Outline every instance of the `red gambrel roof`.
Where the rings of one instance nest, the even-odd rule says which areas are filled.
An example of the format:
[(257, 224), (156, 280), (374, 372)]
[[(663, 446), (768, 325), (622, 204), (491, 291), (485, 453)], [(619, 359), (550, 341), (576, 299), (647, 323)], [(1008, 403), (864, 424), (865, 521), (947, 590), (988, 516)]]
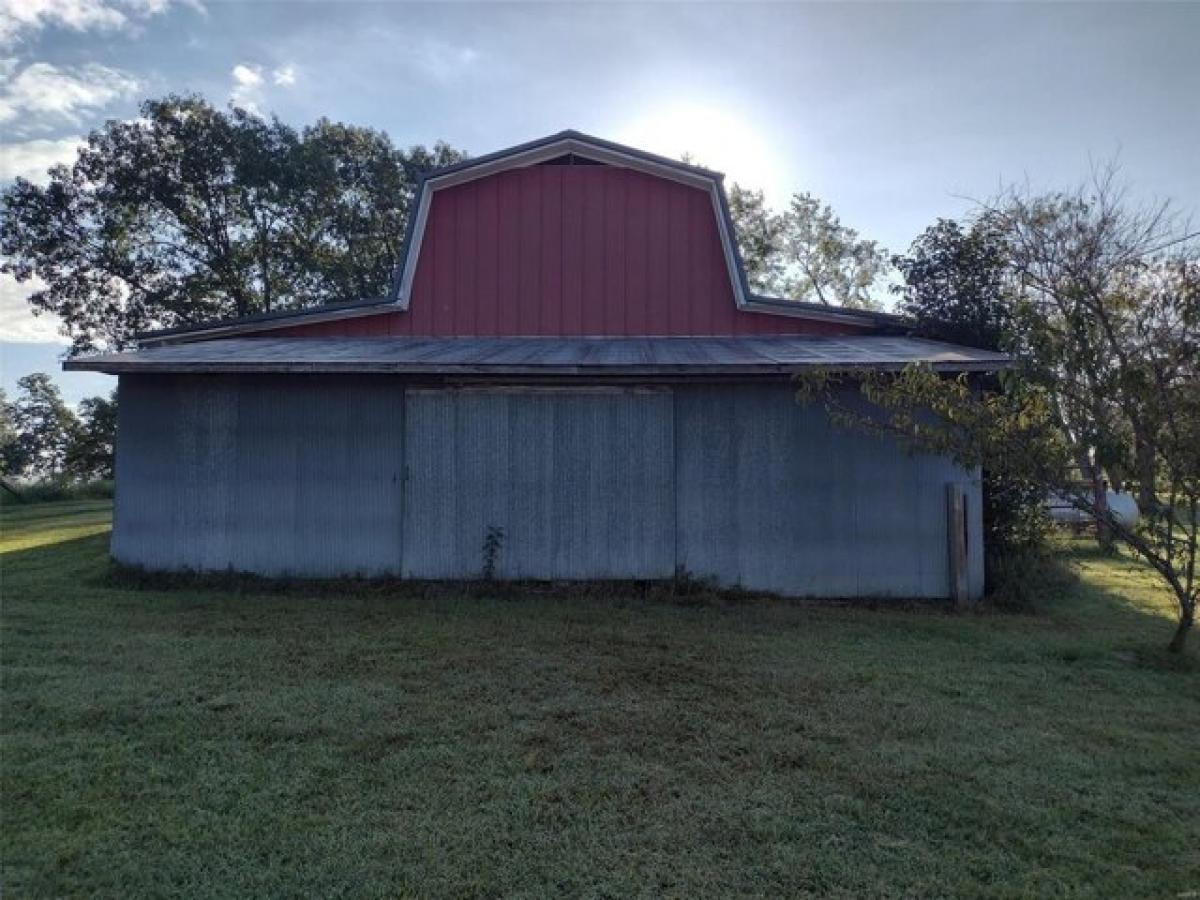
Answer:
[(270, 314), (144, 335), (143, 345), (265, 333), (298, 337), (732, 336), (742, 334), (862, 334), (896, 332), (903, 321), (890, 315), (759, 296), (749, 289), (720, 173), (576, 132), (564, 132), (434, 171), (422, 179), (388, 297), (297, 312)]

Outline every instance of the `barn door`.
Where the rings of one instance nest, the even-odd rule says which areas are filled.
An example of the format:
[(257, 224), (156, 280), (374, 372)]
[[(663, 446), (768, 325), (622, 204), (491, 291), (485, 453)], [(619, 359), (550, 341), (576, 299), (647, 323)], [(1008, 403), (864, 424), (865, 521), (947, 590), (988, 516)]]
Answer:
[(543, 579), (627, 578), (668, 578), (674, 570), (673, 402), (669, 390), (629, 389), (513, 389), (409, 390), (406, 400), (406, 475), (402, 558), (404, 574), (420, 578), (477, 578), (485, 566), (487, 534), (493, 534), (490, 554), (496, 577)]

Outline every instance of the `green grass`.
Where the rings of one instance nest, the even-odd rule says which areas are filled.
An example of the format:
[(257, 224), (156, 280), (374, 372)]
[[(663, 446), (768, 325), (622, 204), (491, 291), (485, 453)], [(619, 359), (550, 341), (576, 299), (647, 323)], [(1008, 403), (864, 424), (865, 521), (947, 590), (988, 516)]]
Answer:
[(0, 507), (15, 506), (53, 502), (95, 500), (111, 500), (113, 496), (113, 482), (109, 480), (97, 480), (85, 482), (76, 482), (58, 479), (47, 479), (41, 481), (17, 484), (6, 480), (0, 490)]
[(73, 503), (3, 510), (3, 757), (0, 848), (5, 896), (717, 896), (996, 896), (1195, 897), (1200, 889), (1200, 668), (1194, 647), (1182, 660), (1162, 653), (1172, 626), (1168, 599), (1138, 565), (1075, 550), (1079, 582), (1049, 586), (1035, 614), (950, 614), (934, 609), (867, 609), (690, 596), (673, 603), (668, 592), (521, 589), (490, 596), (480, 589), (300, 586), (292, 590), (134, 589), (108, 574), (105, 504)]

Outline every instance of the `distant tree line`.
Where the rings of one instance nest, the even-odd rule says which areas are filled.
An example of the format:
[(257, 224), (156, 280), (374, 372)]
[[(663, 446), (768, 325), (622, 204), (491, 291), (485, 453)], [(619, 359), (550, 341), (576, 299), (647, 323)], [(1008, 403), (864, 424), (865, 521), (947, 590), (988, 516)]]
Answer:
[(58, 480), (87, 481), (112, 479), (116, 425), (116, 395), (106, 398), (97, 396), (82, 400), (77, 412), (65, 403), (58, 388), (46, 373), (33, 373), (18, 380), (18, 396), (10, 402), (4, 392), (0, 390), (0, 474), (10, 481), (31, 480)]

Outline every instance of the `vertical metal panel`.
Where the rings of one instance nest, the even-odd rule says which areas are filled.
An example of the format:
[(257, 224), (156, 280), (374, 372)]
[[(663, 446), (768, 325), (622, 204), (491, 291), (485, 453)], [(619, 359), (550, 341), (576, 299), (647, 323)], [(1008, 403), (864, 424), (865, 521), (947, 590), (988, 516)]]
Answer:
[(985, 562), (982, 505), (982, 485), (981, 472), (975, 468), (966, 484), (968, 559), (968, 591), (970, 599), (975, 600), (982, 598), (985, 590)]
[(504, 529), (503, 545), (495, 561), (499, 578), (668, 578), (674, 570), (672, 405), (669, 391), (594, 390), (590, 391), (518, 390), (409, 391), (407, 401), (408, 494), (406, 502), (404, 572), (414, 577), (453, 578), (478, 576), (483, 566), (483, 543), (489, 527)]
[(120, 393), (117, 464), (117, 505), (112, 550), (119, 561), (156, 568), (227, 568), (230, 539), (226, 521), (236, 498), (229, 474), (235, 465), (233, 435), (237, 421), (237, 404), (232, 377), (215, 377), (196, 381), (186, 388), (181, 378), (137, 378), (122, 376)]
[[(583, 220), (581, 273), (582, 287), (582, 315), (580, 333), (584, 335), (605, 335), (605, 306), (610, 302), (606, 287), (607, 262), (604, 257), (605, 201), (606, 186), (609, 181), (603, 168), (587, 166), (577, 169), (565, 177), (579, 179), (583, 186)], [(532, 235), (525, 233), (522, 239), (535, 242), (547, 239), (550, 235)], [(544, 298), (542, 302), (549, 302), (550, 298)]]
[(322, 575), (395, 573), (399, 571), (403, 448), (403, 390), (397, 382), (379, 379), (299, 379), (289, 380), (243, 379), (239, 391), (242, 409), (237, 436), (239, 467), (233, 478), (240, 500), (228, 526), (235, 537), (230, 556), (234, 569), (259, 572)]
[(951, 598), (959, 605), (965, 605), (969, 598), (969, 586), (967, 544), (967, 506), (965, 492), (960, 484), (953, 483), (947, 486), (947, 524), (949, 577)]
[(562, 333), (563, 307), (563, 241), (561, 237), (561, 230), (564, 223), (563, 210), (562, 167), (546, 167), (541, 192), (541, 219), (543, 226), (553, 228), (556, 224), (560, 229), (560, 240), (547, 239), (542, 241), (540, 284), (544, 300), (541, 304), (540, 333), (554, 335)]
[[(677, 390), (677, 479), (679, 562), (688, 571), (726, 584), (806, 596), (846, 597), (861, 596), (948, 597), (944, 495), (946, 482), (964, 483), (970, 502), (978, 504), (978, 481), (947, 460), (909, 454), (890, 441), (833, 428), (820, 407), (798, 407), (789, 386), (711, 386)], [(982, 557), (971, 560), (981, 579)]]
[(123, 377), (118, 450), (117, 513), (112, 551), (119, 561), (153, 568), (245, 571), (276, 575), (380, 574), (399, 571), (403, 440), (403, 390), (397, 382), (380, 379)]
[(184, 565), (175, 553), (174, 540), (175, 533), (174, 508), (179, 501), (173, 395), (174, 379), (142, 379), (122, 375), (119, 380), (118, 427), (115, 466), (116, 491), (111, 552), (118, 561), (155, 568), (179, 568)]
[(607, 334), (628, 334), (628, 326), (626, 318), (626, 235), (630, 227), (626, 202), (627, 179), (606, 180), (604, 193), (605, 205), (604, 214), (605, 230), (603, 243), (604, 299), (602, 306), (602, 333)]

